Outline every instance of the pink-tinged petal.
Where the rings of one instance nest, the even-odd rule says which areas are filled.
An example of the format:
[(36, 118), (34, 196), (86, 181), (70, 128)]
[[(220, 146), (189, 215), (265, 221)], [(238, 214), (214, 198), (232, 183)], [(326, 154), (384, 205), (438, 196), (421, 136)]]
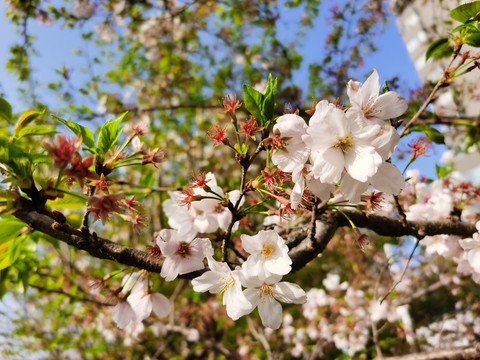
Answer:
[(246, 252), (247, 251), (250, 255), (251, 254), (262, 251), (263, 245), (263, 241), (262, 243), (258, 235), (258, 234), (253, 236), (242, 234), (241, 236), (242, 246)]
[(135, 313), (131, 307), (127, 302), (120, 302), (113, 308), (112, 313), (112, 319), (117, 325), (121, 329), (123, 329), (129, 325), (131, 321), (136, 322), (136, 317)]
[(135, 285), (139, 279), (142, 275), (142, 272), (138, 271), (140, 272), (134, 272), (126, 275), (122, 278), (122, 282), (123, 292), (126, 293), (132, 290)]
[(168, 299), (163, 294), (157, 293), (152, 293), (151, 296), (152, 306), (153, 310), (157, 316), (163, 317), (167, 316), (170, 312), (170, 303)]
[(405, 186), (405, 181), (400, 171), (393, 165), (384, 161), (379, 167), (376, 174), (372, 177), (370, 181), (373, 187), (378, 190), (390, 195), (398, 195), (402, 191)]
[(282, 308), (280, 304), (276, 301), (272, 299), (272, 301), (261, 301), (258, 305), (258, 309), (261, 320), (263, 325), (270, 328), (274, 330), (280, 328), (282, 321)]
[(278, 300), (284, 303), (288, 303), (303, 304), (307, 301), (306, 293), (301, 287), (296, 284), (288, 282), (281, 282), (273, 285), (273, 296)]
[(312, 159), (314, 163), (312, 170), (316, 178), (319, 178), (321, 182), (326, 183), (334, 183), (339, 181), (343, 170), (345, 165), (345, 158), (341, 149), (337, 148), (329, 148), (314, 159)]
[(366, 182), (368, 178), (372, 176), (376, 173), (378, 168), (382, 162), (381, 158), (372, 146), (359, 145), (347, 153), (345, 157), (345, 167), (347, 172), (349, 173), (351, 177), (361, 182)]
[(230, 286), (225, 292), (223, 298), (223, 302), (226, 307), (227, 314), (232, 320), (236, 320), (242, 316), (249, 314), (254, 308), (248, 300), (242, 291), (240, 284), (236, 281), (234, 285)]
[(173, 255), (177, 251), (180, 240), (178, 236), (178, 232), (175, 230), (166, 229), (162, 229), (159, 233), (157, 237), (157, 244), (160, 248), (163, 255), (167, 257)]
[(361, 195), (367, 190), (369, 186), (368, 182), (361, 182), (354, 179), (347, 173), (342, 179), (340, 187), (341, 192), (347, 200), (354, 204), (359, 203), (361, 199)]
[(139, 291), (130, 294), (127, 299), (128, 304), (129, 303), (136, 315), (136, 321), (140, 322), (147, 318), (151, 314), (152, 308), (152, 302), (149, 294), (145, 291)]
[(368, 116), (383, 120), (394, 118), (401, 116), (407, 110), (408, 106), (407, 102), (397, 92), (391, 91), (386, 93), (379, 96), (376, 100), (374, 104), (373, 109), (369, 112)]
[(311, 180), (307, 180), (307, 185), (311, 192), (315, 195), (322, 200), (325, 200), (330, 198), (330, 194), (334, 192), (335, 190), (335, 186), (334, 184), (322, 183), (320, 180), (312, 178)]
[(179, 272), (179, 266), (180, 264), (178, 259), (176, 260), (172, 259), (171, 257), (167, 257), (162, 265), (162, 267), (160, 275), (165, 278), (166, 281), (172, 281), (178, 276)]

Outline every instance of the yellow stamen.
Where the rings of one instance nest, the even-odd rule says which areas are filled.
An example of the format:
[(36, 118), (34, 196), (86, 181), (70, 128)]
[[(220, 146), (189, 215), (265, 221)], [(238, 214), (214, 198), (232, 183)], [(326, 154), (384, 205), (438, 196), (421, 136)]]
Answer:
[(263, 258), (266, 258), (270, 256), (274, 251), (274, 245), (269, 244), (265, 244), (267, 245), (264, 245), (261, 253)]
[(343, 153), (346, 154), (353, 145), (352, 136), (350, 132), (348, 135), (342, 138), (338, 138), (336, 144), (331, 147), (335, 148), (340, 148)]

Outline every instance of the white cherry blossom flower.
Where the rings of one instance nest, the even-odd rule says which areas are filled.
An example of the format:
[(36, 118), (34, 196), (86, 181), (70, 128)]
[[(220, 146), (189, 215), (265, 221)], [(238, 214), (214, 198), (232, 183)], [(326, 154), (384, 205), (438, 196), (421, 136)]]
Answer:
[(280, 275), (284, 275), (290, 272), (292, 261), (288, 255), (288, 248), (285, 244), (283, 239), (273, 230), (262, 230), (255, 235), (251, 236), (245, 234), (241, 235), (242, 245), (245, 251), (251, 254), (242, 265), (248, 276), (257, 277), (262, 281), (273, 274)]
[(372, 144), (372, 140), (380, 132), (380, 125), (367, 125), (358, 117), (356, 112), (344, 112), (325, 100), (317, 103), (315, 112), (310, 121), (307, 133), (303, 138), (305, 142), (311, 149), (311, 154), (310, 158), (313, 165), (313, 173), (322, 183), (333, 183), (339, 181), (344, 169), (355, 179), (362, 182), (367, 181), (368, 177), (373, 176), (382, 162), (382, 159)]
[(226, 263), (221, 263), (216, 261), (212, 258), (208, 256), (207, 261), (211, 270), (192, 280), (192, 284), (195, 291), (200, 292), (208, 291), (213, 294), (219, 293), (223, 294), (223, 302), (226, 307), (227, 314), (232, 320), (236, 320), (242, 316), (251, 312), (251, 304), (246, 298), (242, 291), (241, 283), (239, 277), (239, 269), (234, 270), (232, 271)]
[(181, 238), (176, 230), (162, 229), (157, 238), (157, 243), (161, 250), (162, 254), (165, 258), (160, 275), (168, 281), (174, 280), (178, 275), (192, 272), (204, 268), (203, 258), (214, 255), (210, 240), (207, 238), (196, 238), (191, 241), (186, 240)]
[(245, 296), (252, 305), (249, 312), (258, 307), (259, 314), (263, 325), (274, 330), (280, 328), (282, 321), (282, 308), (279, 302), (287, 303), (304, 304), (307, 299), (305, 291), (295, 284), (288, 282), (279, 282), (283, 276), (274, 274), (263, 280), (256, 277), (250, 277), (242, 271), (242, 283), (246, 288), (244, 291)]
[(363, 84), (356, 81), (350, 80), (347, 86), (347, 95), (348, 95), (353, 108), (360, 109), (364, 115), (366, 119), (379, 123), (387, 119), (395, 118), (403, 114), (407, 110), (408, 105), (404, 99), (397, 93), (393, 91), (390, 91), (379, 96), (380, 86), (378, 72), (374, 69), (372, 73), (367, 80)]
[(306, 133), (308, 127), (303, 119), (299, 116), (295, 114), (285, 114), (277, 119), (273, 128), (274, 136), (272, 146), (274, 150), (272, 157), (272, 162), (281, 170), (285, 172), (290, 172), (301, 171), (303, 168), (305, 163), (308, 159), (310, 151), (302, 139), (302, 138)]

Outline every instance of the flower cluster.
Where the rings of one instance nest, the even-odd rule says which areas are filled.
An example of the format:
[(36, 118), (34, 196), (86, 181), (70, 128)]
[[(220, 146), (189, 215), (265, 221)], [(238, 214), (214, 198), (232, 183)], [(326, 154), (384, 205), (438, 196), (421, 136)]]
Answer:
[(135, 272), (124, 277), (122, 281), (122, 291), (125, 295), (125, 301), (120, 301), (113, 309), (112, 314), (112, 318), (119, 328), (123, 329), (131, 323), (140, 323), (150, 315), (153, 310), (157, 316), (164, 317), (168, 315), (170, 311), (170, 305), (169, 301), (164, 295), (150, 291), (149, 289), (147, 276), (145, 272)]
[(341, 182), (340, 189), (346, 199), (353, 203), (358, 203), (362, 193), (366, 191), (370, 185), (384, 193), (398, 195), (404, 186), (403, 176), (395, 166), (386, 161), (392, 154), (400, 139), (395, 129), (384, 121), (401, 115), (407, 110), (407, 103), (397, 92), (388, 92), (379, 96), (380, 87), (378, 74), (375, 70), (363, 85), (358, 82), (350, 81), (348, 85), (348, 95), (352, 106), (345, 111), (324, 100), (317, 104), (308, 125), (301, 117), (295, 114), (287, 114), (280, 117), (274, 127), (274, 137), (269, 140), (273, 150), (272, 161), (280, 170), (292, 173), (292, 179), (295, 185), (291, 194), (291, 206), (294, 210), (299, 204), (306, 186), (315, 195), (322, 199), (327, 199), (334, 190), (336, 183)]
[(282, 321), (282, 308), (279, 302), (301, 304), (306, 301), (306, 294), (298, 285), (287, 282), (281, 282), (282, 277), (291, 271), (291, 260), (288, 254), (288, 249), (279, 235), (274, 230), (262, 231), (253, 236), (241, 235), (242, 246), (250, 255), (241, 267), (232, 270), (227, 263), (217, 262), (213, 257), (213, 249), (209, 240), (205, 238), (196, 238), (190, 241), (183, 240), (178, 231), (164, 229), (158, 234), (157, 243), (165, 259), (162, 267), (161, 276), (168, 281), (172, 281), (179, 275), (204, 269), (203, 259), (207, 259), (209, 270), (192, 280), (194, 290), (200, 292), (219, 293), (223, 295), (223, 302), (226, 306), (227, 315), (234, 320), (250, 313), (257, 307), (264, 326), (274, 329), (278, 329)]

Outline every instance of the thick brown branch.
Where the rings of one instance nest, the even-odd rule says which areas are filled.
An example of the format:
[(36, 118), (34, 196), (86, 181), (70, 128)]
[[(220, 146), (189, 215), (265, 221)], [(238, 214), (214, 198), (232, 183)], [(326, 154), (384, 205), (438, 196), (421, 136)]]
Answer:
[(384, 358), (386, 360), (450, 360), (473, 359), (480, 359), (480, 343), (476, 343), (475, 345), (464, 347), (453, 347), (445, 349), (440, 349), (431, 351), (412, 354), (407, 355)]

